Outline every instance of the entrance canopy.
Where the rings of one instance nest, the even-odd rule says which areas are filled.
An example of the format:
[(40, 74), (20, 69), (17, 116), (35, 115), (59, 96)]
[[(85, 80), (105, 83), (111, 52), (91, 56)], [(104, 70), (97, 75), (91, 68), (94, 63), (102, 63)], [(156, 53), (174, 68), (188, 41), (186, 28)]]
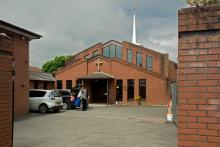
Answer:
[(93, 80), (92, 79), (96, 80), (101, 79), (114, 79), (114, 76), (108, 74), (103, 72), (95, 72), (91, 74), (89, 74), (89, 75), (78, 78), (78, 79), (83, 80), (91, 80), (89, 79)]

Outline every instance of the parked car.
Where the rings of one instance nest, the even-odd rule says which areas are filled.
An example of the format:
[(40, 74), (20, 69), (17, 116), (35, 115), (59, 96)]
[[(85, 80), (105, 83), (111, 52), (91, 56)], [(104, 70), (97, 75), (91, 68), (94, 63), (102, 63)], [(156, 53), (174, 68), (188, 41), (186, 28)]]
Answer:
[(58, 91), (62, 97), (63, 103), (63, 109), (66, 110), (69, 108), (72, 108), (76, 107), (74, 106), (74, 102), (73, 102), (75, 98), (75, 96), (73, 96), (71, 92), (69, 91), (71, 90), (61, 89), (56, 89), (56, 91)]
[(29, 91), (29, 110), (33, 110), (35, 111), (39, 110), (42, 113), (46, 113), (50, 110), (53, 110), (54, 112), (58, 112), (62, 109), (63, 105), (62, 98), (58, 91), (54, 90), (44, 90), (36, 89), (32, 89), (30, 90)]

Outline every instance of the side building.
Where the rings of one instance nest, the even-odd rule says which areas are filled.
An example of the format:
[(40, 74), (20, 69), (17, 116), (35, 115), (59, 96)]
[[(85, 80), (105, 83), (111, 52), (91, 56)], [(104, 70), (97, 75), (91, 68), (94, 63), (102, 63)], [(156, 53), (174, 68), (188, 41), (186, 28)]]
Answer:
[(39, 35), (19, 27), (4, 21), (0, 20), (0, 147), (9, 147), (13, 146), (13, 121), (14, 115), (20, 115), (28, 113), (28, 95), (29, 81), (28, 77), (29, 57), (29, 42), (33, 39), (38, 39), (42, 36)]
[(124, 41), (122, 43), (117, 41), (112, 40), (105, 43), (98, 43), (72, 56), (66, 63), (65, 67), (57, 71), (55, 77), (56, 83), (56, 88), (61, 89), (70, 89), (79, 83), (83, 82), (87, 87), (90, 98), (90, 103), (104, 103), (113, 104), (117, 102), (120, 102), (124, 104), (132, 104), (134, 101), (134, 97), (139, 96), (142, 98), (142, 102), (146, 104), (159, 105), (166, 105), (170, 99), (169, 86), (169, 82), (172, 80), (176, 80), (176, 63), (169, 60), (168, 54), (157, 52), (139, 45)]
[(54, 89), (54, 81), (55, 81), (53, 76), (52, 74), (43, 72), (40, 68), (31, 66), (29, 68), (29, 89)]

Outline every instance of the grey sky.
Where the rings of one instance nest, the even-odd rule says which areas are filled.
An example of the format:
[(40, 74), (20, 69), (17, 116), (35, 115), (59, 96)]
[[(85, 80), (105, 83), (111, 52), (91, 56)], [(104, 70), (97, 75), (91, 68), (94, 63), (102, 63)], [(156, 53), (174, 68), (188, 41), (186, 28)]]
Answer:
[(0, 19), (4, 20), (44, 36), (41, 39), (32, 41), (30, 45), (30, 65), (42, 67), (42, 64), (56, 56), (73, 54), (74, 53), (87, 48), (99, 42), (105, 42), (112, 39), (120, 41), (131, 41), (132, 35), (132, 24), (133, 14), (132, 9), (136, 8), (137, 10), (136, 18), (137, 28), (137, 40), (144, 46), (160, 52), (169, 53), (172, 60), (176, 60), (177, 56), (177, 12), (179, 8), (184, 7), (184, 3), (183, 0), (0, 0)]

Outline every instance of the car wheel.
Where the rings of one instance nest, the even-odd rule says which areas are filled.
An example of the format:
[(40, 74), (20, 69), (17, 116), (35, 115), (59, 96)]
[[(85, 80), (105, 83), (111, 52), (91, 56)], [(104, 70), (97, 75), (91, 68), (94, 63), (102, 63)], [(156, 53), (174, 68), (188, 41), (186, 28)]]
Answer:
[(63, 103), (63, 107), (62, 108), (63, 110), (67, 110), (68, 108), (68, 104), (67, 103)]
[(39, 107), (40, 114), (41, 113), (47, 113), (48, 111), (48, 106), (45, 104), (41, 104)]

